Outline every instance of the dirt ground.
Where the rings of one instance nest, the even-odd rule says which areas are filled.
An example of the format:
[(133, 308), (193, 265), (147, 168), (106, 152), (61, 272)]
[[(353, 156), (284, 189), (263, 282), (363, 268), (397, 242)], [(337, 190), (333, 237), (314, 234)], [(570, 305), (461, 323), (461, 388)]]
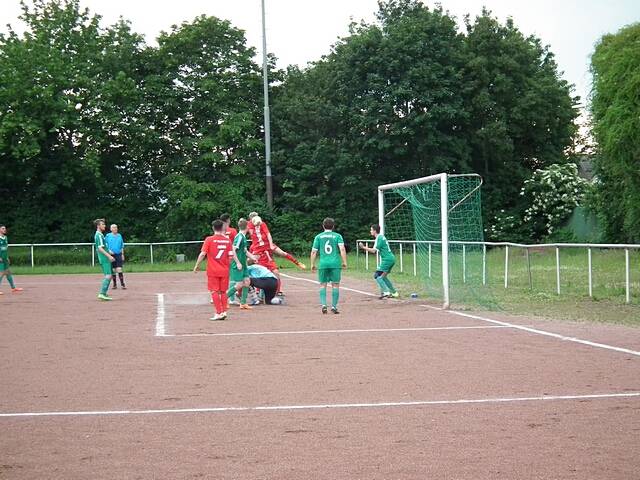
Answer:
[(339, 315), (321, 315), (316, 287), (309, 273), (285, 279), (286, 305), (260, 306), (246, 313), (232, 307), (228, 321), (212, 322), (203, 274), (181, 273), (127, 275), (129, 289), (112, 291), (114, 302), (97, 302), (100, 275), (25, 276), (17, 278), (25, 292), (0, 295), (0, 479), (465, 479), (638, 479), (640, 474), (640, 329), (478, 313), (479, 319), (434, 309), (427, 299), (378, 300), (372, 281), (344, 280)]

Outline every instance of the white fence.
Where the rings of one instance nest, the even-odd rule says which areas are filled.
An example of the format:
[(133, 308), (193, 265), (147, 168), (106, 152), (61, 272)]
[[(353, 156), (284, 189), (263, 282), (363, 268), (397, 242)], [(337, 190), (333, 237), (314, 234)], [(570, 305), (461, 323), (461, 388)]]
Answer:
[[(626, 303), (631, 303), (631, 279), (630, 250), (640, 250), (640, 244), (593, 244), (571, 243), (536, 244), (522, 244), (507, 242), (470, 242), (450, 241), (449, 245), (462, 245), (462, 279), (466, 281), (466, 269), (467, 265), (466, 256), (467, 246), (482, 246), (482, 284), (487, 285), (487, 247), (504, 247), (504, 270), (503, 274), (504, 288), (509, 288), (509, 264), (510, 248), (519, 248), (525, 250), (529, 280), (529, 285), (532, 286), (532, 278), (530, 256), (530, 250), (555, 249), (555, 258), (556, 294), (561, 295), (561, 249), (570, 249), (581, 248), (586, 249), (587, 273), (587, 291), (589, 296), (593, 298), (593, 289), (594, 281), (592, 259), (592, 250), (605, 250), (612, 249), (625, 251), (625, 295)], [(438, 241), (421, 241), (389, 240), (390, 244), (397, 245), (400, 273), (405, 271), (404, 258), (408, 253), (412, 260), (412, 269), (414, 277), (418, 275), (417, 254), (417, 245), (428, 245), (427, 262), (427, 274), (430, 278), (432, 271), (432, 246), (442, 244)], [(365, 251), (365, 270), (370, 269), (369, 253)], [(374, 244), (372, 239), (356, 240), (368, 246)], [(357, 248), (357, 261), (359, 261), (360, 252)]]
[[(30, 248), (30, 259), (31, 267), (35, 268), (36, 258), (35, 250), (39, 247), (87, 247), (87, 254), (90, 250), (91, 265), (95, 267), (96, 257), (95, 247), (94, 243), (84, 242), (78, 243), (54, 243), (32, 244), (10, 244), (11, 247), (25, 247)], [(150, 263), (154, 264), (154, 246), (171, 245), (203, 244), (202, 240), (198, 241), (188, 241), (166, 242), (155, 242), (151, 243), (145, 242), (127, 242), (125, 245), (125, 252), (127, 247), (143, 246), (148, 246), (149, 250)]]

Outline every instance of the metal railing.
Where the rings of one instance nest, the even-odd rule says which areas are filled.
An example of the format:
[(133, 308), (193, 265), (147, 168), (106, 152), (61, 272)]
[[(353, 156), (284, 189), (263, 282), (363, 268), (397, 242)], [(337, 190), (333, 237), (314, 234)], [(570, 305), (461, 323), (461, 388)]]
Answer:
[[(561, 260), (560, 249), (583, 248), (587, 250), (587, 272), (588, 284), (587, 289), (589, 297), (593, 297), (593, 269), (592, 254), (593, 250), (624, 250), (625, 256), (625, 297), (626, 303), (631, 303), (631, 279), (630, 250), (640, 250), (640, 244), (597, 244), (575, 243), (523, 244), (508, 242), (474, 242), (450, 241), (449, 245), (462, 245), (461, 253), (462, 259), (462, 280), (466, 281), (467, 271), (467, 246), (482, 246), (482, 284), (487, 286), (487, 247), (504, 247), (504, 270), (503, 274), (504, 288), (509, 288), (509, 264), (510, 248), (519, 248), (525, 250), (530, 288), (532, 284), (532, 278), (530, 256), (530, 250), (555, 249), (555, 272), (556, 294), (561, 295)], [(400, 272), (405, 272), (404, 257), (408, 250), (411, 252), (413, 275), (418, 276), (417, 253), (417, 245), (427, 245), (427, 275), (431, 278), (434, 263), (432, 253), (434, 245), (441, 245), (440, 241), (387, 240), (392, 245), (397, 245), (399, 256), (399, 266)], [(369, 252), (365, 250), (365, 269), (369, 271), (370, 265)], [(374, 244), (372, 239), (356, 240), (356, 244), (361, 242), (368, 246)], [(357, 261), (359, 261), (360, 251), (356, 248)], [(376, 254), (376, 266), (379, 261)]]
[[(74, 243), (59, 243), (17, 244), (10, 244), (11, 247), (25, 247), (30, 248), (30, 259), (31, 267), (35, 269), (35, 249), (39, 247), (90, 247), (91, 253), (91, 265), (95, 267), (96, 255), (95, 246), (93, 243), (85, 242), (78, 242)], [(149, 251), (150, 263), (154, 264), (154, 246), (169, 245), (201, 244), (204, 241), (200, 240), (201, 241), (183, 241), (161, 242), (127, 242), (125, 245), (125, 252), (127, 247), (142, 246), (149, 246)]]

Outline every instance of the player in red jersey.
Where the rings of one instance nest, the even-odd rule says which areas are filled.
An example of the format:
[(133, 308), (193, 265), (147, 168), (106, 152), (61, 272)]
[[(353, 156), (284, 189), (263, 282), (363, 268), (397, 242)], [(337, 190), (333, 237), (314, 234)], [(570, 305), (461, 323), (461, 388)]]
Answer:
[(234, 228), (230, 226), (231, 222), (231, 220), (230, 215), (225, 213), (225, 214), (220, 215), (219, 219), (224, 223), (224, 235), (228, 237), (233, 244), (234, 239), (237, 234), (237, 230)]
[(237, 269), (240, 270), (243, 268), (232, 247), (232, 243), (228, 237), (224, 235), (224, 223), (220, 220), (215, 220), (212, 224), (214, 235), (208, 236), (205, 240), (193, 270), (197, 274), (200, 264), (205, 257), (207, 258), (207, 277), (208, 289), (211, 293), (212, 300), (215, 306), (216, 314), (211, 320), (223, 320), (227, 318), (228, 303), (227, 292), (229, 284), (229, 271), (230, 259), (236, 262)]
[(260, 217), (257, 212), (250, 212), (249, 217), (250, 222), (249, 231), (252, 241), (250, 252), (259, 257), (258, 264), (264, 266), (274, 273), (278, 279), (278, 294), (282, 294), (280, 277), (278, 268), (274, 260), (274, 255), (285, 258), (297, 266), (302, 269), (306, 269), (305, 265), (290, 254), (284, 251), (274, 243), (270, 232), (265, 222)]

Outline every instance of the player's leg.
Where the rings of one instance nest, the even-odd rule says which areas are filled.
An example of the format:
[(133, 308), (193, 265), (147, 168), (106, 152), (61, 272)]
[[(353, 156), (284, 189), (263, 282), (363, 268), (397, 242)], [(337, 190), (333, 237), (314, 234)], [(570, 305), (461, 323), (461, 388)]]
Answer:
[(319, 294), (321, 309), (322, 313), (325, 314), (327, 313), (327, 285), (330, 280), (330, 269), (320, 268), (318, 270), (318, 281), (320, 285)]
[(101, 285), (100, 293), (98, 294), (98, 298), (104, 301), (108, 301), (112, 300), (112, 297), (108, 296), (108, 291), (111, 281), (111, 262), (100, 263), (101, 270), (103, 274), (103, 277)]
[(381, 298), (386, 298), (390, 296), (391, 292), (387, 291), (388, 287), (383, 277), (384, 272), (380, 270), (377, 270), (374, 274), (374, 278), (379, 287), (381, 292), (380, 297)]
[(277, 292), (277, 283), (276, 279), (272, 278), (265, 278), (261, 288), (263, 290), (265, 297), (265, 301), (267, 305), (270, 305)]
[(220, 277), (220, 281), (219, 292), (221, 300), (221, 304), (223, 309), (223, 318), (226, 318), (228, 309), (228, 300), (227, 291), (229, 287), (229, 276), (228, 273), (225, 277)]
[(117, 289), (117, 285), (116, 268), (117, 267), (116, 254), (112, 254), (113, 258), (114, 256), (114, 260), (115, 261), (111, 262), (111, 280), (113, 284), (113, 289)]
[(247, 302), (248, 295), (250, 283), (250, 279), (248, 275), (244, 278), (243, 282), (239, 283), (241, 292), (240, 297), (240, 309), (251, 309)]
[(19, 287), (16, 287), (15, 283), (14, 282), (11, 270), (8, 268), (6, 268), (0, 277), (0, 282), (2, 278), (2, 275), (6, 276), (11, 288), (12, 292), (15, 293), (23, 291), (23, 289)]
[(386, 286), (388, 291), (392, 297), (397, 298), (399, 295), (397, 291), (389, 278), (389, 275), (394, 265), (395, 264), (390, 262), (384, 264), (379, 267), (383, 271), (382, 278)]
[(336, 268), (332, 268), (330, 272), (330, 276), (331, 276), (330, 280), (332, 285), (332, 305), (331, 309), (334, 314), (338, 314), (339, 313), (338, 309), (338, 305), (340, 293), (339, 289), (341, 278), (341, 269)]
[(116, 269), (118, 276), (122, 289), (126, 289), (126, 286), (124, 281), (123, 264), (124, 262), (122, 253), (116, 255)]
[(298, 267), (302, 269), (306, 269), (306, 265), (290, 254), (290, 253), (283, 251), (280, 247), (276, 246), (275, 247), (272, 251), (275, 254), (288, 260), (292, 263), (296, 265)]
[(219, 278), (211, 275), (207, 275), (207, 283), (208, 289), (211, 293), (211, 296), (216, 314), (209, 319), (214, 320), (219, 320), (222, 309), (221, 301), (220, 296), (218, 292), (219, 288)]

